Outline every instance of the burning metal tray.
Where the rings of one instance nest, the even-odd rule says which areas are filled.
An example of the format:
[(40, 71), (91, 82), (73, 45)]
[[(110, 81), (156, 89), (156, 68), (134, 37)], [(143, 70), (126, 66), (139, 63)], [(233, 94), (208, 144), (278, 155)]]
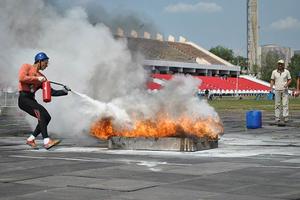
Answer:
[(180, 151), (191, 152), (210, 149), (218, 147), (218, 140), (216, 139), (214, 140), (206, 138), (186, 137), (167, 137), (155, 138), (135, 137), (111, 137), (108, 141), (108, 148), (111, 149), (135, 150), (142, 150), (165, 151)]

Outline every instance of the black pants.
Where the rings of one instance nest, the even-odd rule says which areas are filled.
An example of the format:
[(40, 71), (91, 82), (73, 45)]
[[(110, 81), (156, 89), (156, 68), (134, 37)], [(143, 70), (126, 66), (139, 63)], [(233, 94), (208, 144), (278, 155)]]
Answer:
[(42, 133), (43, 138), (48, 138), (48, 135), (47, 126), (49, 123), (51, 119), (51, 117), (46, 109), (35, 100), (34, 95), (34, 94), (27, 92), (20, 92), (19, 96), (18, 103), (19, 108), (26, 112), (32, 116), (38, 119), (38, 123), (35, 130), (34, 130), (33, 134), (35, 137)]

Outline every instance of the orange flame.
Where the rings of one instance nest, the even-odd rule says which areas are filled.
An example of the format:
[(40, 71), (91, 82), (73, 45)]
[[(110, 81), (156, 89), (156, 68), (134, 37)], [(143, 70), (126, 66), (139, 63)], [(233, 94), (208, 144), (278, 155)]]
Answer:
[(125, 128), (121, 130), (113, 127), (112, 119), (110, 118), (100, 119), (93, 123), (90, 129), (91, 134), (96, 137), (102, 139), (107, 139), (114, 136), (131, 137), (152, 137), (156, 138), (163, 137), (185, 136), (204, 137), (215, 140), (217, 139), (219, 135), (223, 134), (224, 130), (223, 125), (220, 119), (210, 118), (193, 120), (189, 117), (181, 117), (176, 120), (171, 119), (165, 115), (161, 115), (153, 120), (135, 120), (133, 128), (129, 130)]

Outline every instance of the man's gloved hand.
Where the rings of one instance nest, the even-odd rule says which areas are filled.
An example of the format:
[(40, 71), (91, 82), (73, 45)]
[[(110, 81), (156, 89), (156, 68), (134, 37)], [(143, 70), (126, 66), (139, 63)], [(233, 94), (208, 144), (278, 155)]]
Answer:
[(70, 91), (72, 90), (67, 86), (65, 84), (64, 88), (65, 90)]
[(46, 78), (42, 76), (38, 76), (37, 79), (41, 82), (47, 81), (46, 80)]

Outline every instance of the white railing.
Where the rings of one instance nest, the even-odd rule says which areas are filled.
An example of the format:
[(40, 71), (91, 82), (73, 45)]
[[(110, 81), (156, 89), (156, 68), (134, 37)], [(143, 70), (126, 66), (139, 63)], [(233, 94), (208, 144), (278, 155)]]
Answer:
[(18, 93), (16, 92), (9, 92), (0, 90), (0, 107), (16, 107), (18, 102)]

